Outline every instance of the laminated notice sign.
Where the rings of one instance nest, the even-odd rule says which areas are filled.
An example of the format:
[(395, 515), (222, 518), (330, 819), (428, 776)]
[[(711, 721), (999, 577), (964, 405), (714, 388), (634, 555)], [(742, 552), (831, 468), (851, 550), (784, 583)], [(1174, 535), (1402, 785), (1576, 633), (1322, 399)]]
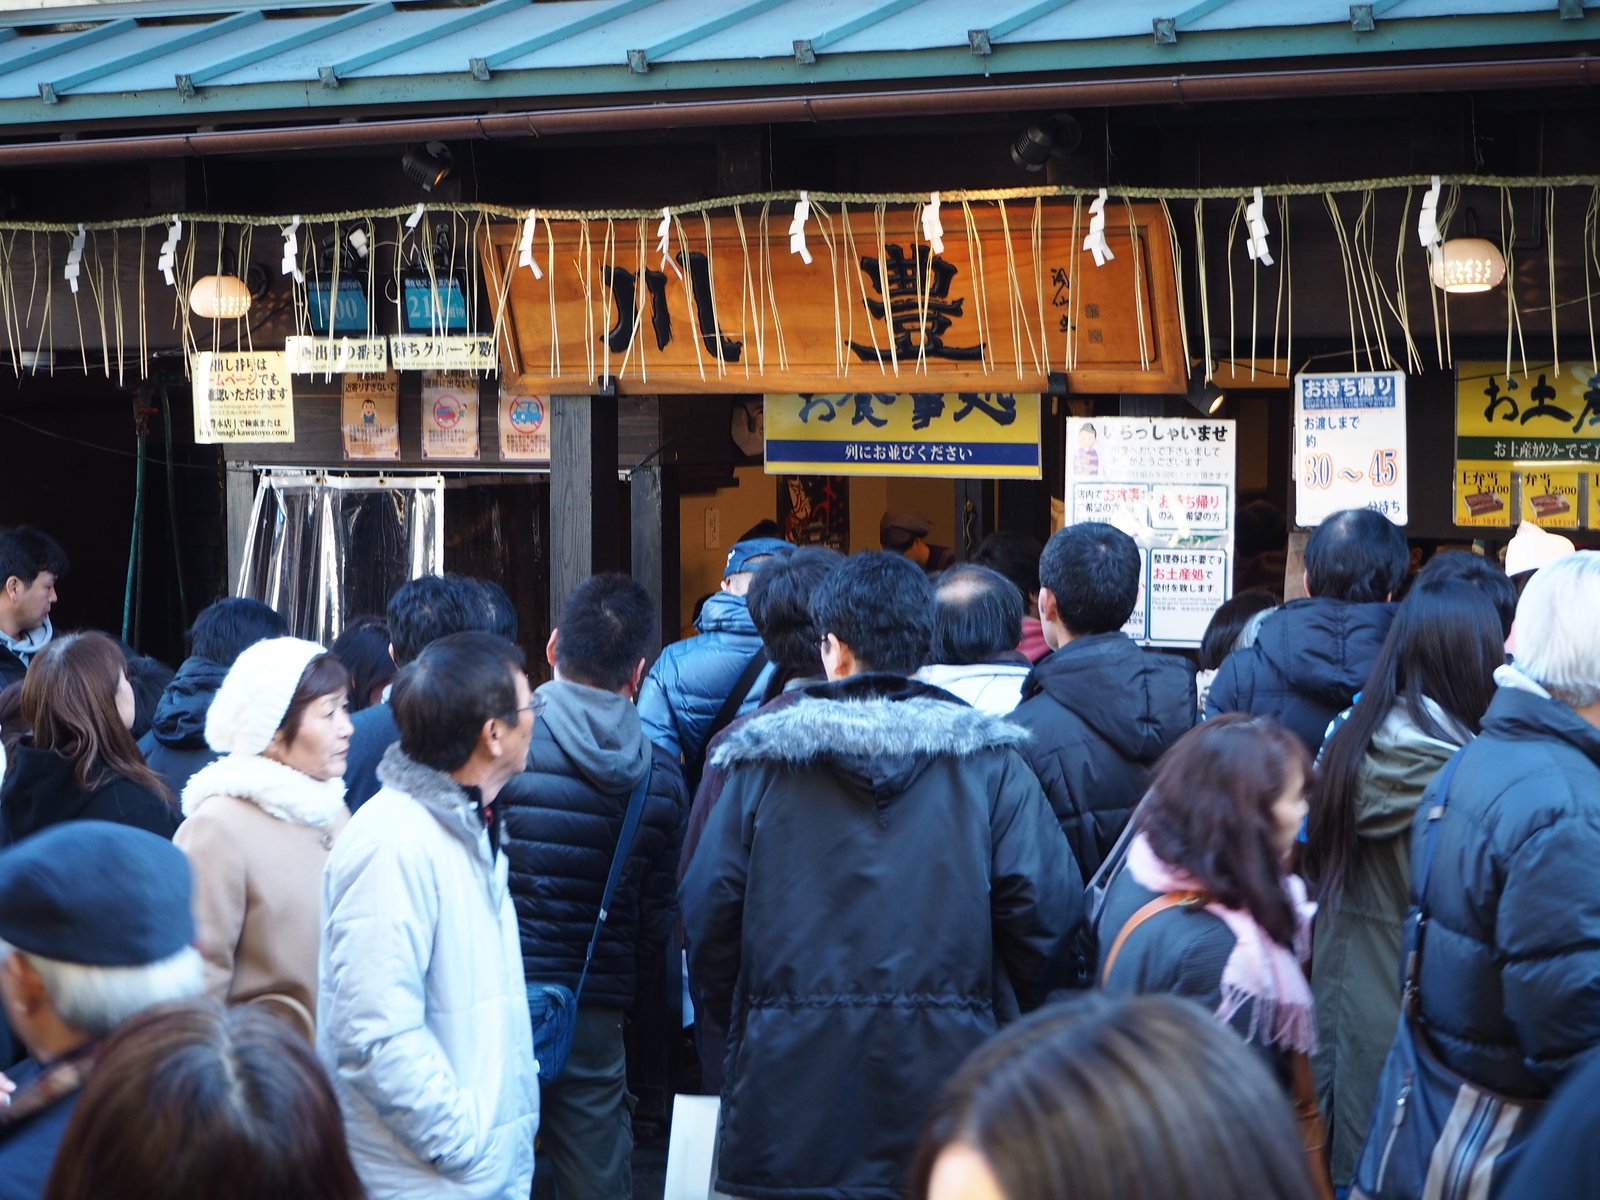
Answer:
[(1142, 570), (1139, 601), (1124, 631), (1145, 644), (1197, 647), (1214, 610), (1231, 595), (1235, 507), (1235, 422), (1229, 419), (1108, 418), (1068, 419), (1066, 502), (1068, 524), (1096, 521), (1112, 524), (1130, 535), (1140, 547)]
[(498, 403), (499, 457), (504, 461), (550, 462), (550, 416), (549, 397), (524, 393), (520, 388), (502, 382)]
[(1544, 529), (1577, 529), (1584, 515), (1581, 492), (1585, 489), (1582, 480), (1584, 472), (1579, 468), (1543, 467), (1527, 466), (1520, 473), (1521, 520), (1530, 521)]
[(1511, 525), (1512, 469), (1511, 463), (1479, 460), (1458, 460), (1455, 465), (1455, 513), (1454, 522), (1457, 526), (1507, 528)]
[(421, 452), (424, 459), (477, 459), (479, 455), (478, 408), (478, 374), (468, 371), (423, 372), (421, 390)]
[(393, 371), (380, 374), (348, 374), (342, 378), (341, 427), (344, 458), (348, 460), (381, 460), (394, 461), (400, 458), (398, 414), (398, 377)]
[(1318, 524), (1332, 513), (1353, 508), (1367, 508), (1381, 512), (1398, 526), (1407, 522), (1407, 479), (1405, 376), (1397, 371), (1296, 375), (1294, 393), (1296, 524), (1307, 528)]
[(295, 439), (293, 392), (285, 354), (279, 350), (235, 353), (200, 352), (194, 356), (192, 366), (195, 442), (203, 444), (230, 442), (265, 443), (293, 443)]

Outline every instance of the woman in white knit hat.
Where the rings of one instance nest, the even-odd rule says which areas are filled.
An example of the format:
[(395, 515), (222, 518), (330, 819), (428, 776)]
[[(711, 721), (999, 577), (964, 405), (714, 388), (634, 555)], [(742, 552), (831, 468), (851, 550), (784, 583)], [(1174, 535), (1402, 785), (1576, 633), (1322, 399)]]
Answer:
[(352, 726), (347, 711), (349, 679), (346, 668), (317, 644), (293, 637), (261, 641), (242, 652), (217, 691), (206, 720), (206, 741), (224, 756), (193, 775), (182, 793), (183, 822), (173, 840), (187, 853), (194, 871), (196, 919), (209, 992), (227, 1002), (267, 1002), (287, 1011), (310, 1033), (316, 1005), (320, 880), (330, 849), (349, 819), (343, 779)]

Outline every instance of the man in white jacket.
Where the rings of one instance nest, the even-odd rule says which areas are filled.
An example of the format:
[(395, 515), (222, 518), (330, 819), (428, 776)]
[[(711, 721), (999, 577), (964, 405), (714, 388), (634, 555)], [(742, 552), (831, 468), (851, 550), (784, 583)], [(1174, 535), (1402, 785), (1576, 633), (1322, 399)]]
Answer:
[(323, 879), (317, 1049), (333, 1079), (344, 1116), (352, 1158), (372, 1200), (524, 1200), (530, 1194), (538, 1116), (538, 1088), (516, 920), (507, 886), (507, 862), (500, 850), (496, 794), (526, 760), (534, 720), (521, 649), (489, 633), (462, 633), (439, 639), (400, 673), (390, 694), (400, 737), (378, 766), (383, 788), (354, 815), (331, 854)]

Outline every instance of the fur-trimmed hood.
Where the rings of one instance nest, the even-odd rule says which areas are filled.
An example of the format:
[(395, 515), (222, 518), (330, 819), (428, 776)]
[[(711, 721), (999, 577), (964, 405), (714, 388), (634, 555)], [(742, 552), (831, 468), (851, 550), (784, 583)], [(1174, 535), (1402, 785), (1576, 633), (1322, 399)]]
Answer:
[(190, 817), (212, 796), (225, 795), (247, 801), (271, 816), (288, 822), (320, 828), (331, 824), (345, 809), (345, 784), (342, 778), (319, 781), (294, 768), (259, 755), (230, 754), (218, 759), (194, 774), (182, 791), (182, 813)]
[(898, 794), (908, 788), (933, 758), (965, 758), (984, 752), (1020, 747), (1030, 735), (1021, 727), (971, 707), (941, 690), (900, 676), (869, 674), (806, 689), (800, 699), (775, 711), (762, 713), (731, 729), (712, 757), (715, 765), (727, 768), (762, 763), (792, 768), (808, 768), (826, 764), (856, 776), (879, 796)]
[(469, 846), (485, 865), (489, 862), (489, 852), (482, 822), (477, 813), (478, 789), (464, 787), (448, 774), (416, 762), (404, 754), (398, 742), (386, 751), (377, 768), (377, 776), (381, 783), (406, 795), (429, 811), (446, 830)]

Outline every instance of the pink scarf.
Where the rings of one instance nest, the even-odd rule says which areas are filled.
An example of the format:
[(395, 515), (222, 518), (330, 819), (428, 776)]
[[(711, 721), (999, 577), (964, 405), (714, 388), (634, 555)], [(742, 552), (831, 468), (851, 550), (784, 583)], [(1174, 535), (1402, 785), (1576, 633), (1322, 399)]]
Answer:
[[(1290, 876), (1284, 881), (1298, 917), (1293, 952), (1271, 939), (1248, 912), (1212, 902), (1203, 907), (1226, 924), (1237, 940), (1222, 974), (1220, 1003), (1215, 1016), (1228, 1023), (1247, 1003), (1253, 1004), (1247, 1039), (1308, 1053), (1316, 1047), (1316, 1029), (1312, 994), (1301, 964), (1309, 957), (1311, 921), (1317, 906), (1307, 898), (1307, 888), (1299, 876)], [(1135, 881), (1148, 890), (1162, 893), (1206, 890), (1191, 875), (1157, 858), (1143, 832), (1132, 839), (1126, 864)]]

